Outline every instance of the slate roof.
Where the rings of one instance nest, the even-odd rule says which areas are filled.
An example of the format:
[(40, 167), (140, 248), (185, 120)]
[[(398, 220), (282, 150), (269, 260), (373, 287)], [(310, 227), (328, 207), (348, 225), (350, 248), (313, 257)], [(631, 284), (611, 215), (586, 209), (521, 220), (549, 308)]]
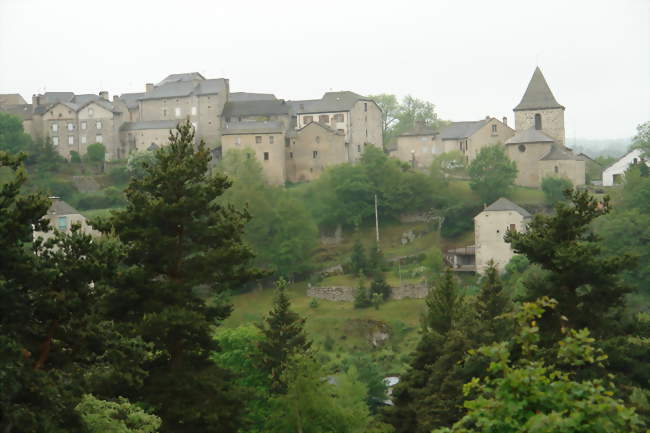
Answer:
[(272, 94), (259, 93), (237, 92), (233, 92), (229, 94), (228, 100), (231, 102), (252, 101), (273, 100), (278, 99)]
[(540, 109), (565, 108), (557, 102), (550, 89), (539, 67), (538, 66), (535, 70), (521, 101), (514, 109), (514, 111), (531, 110)]
[(57, 197), (50, 197), (52, 204), (48, 210), (48, 214), (55, 215), (64, 215), (77, 214), (81, 214), (80, 212), (64, 201)]
[(187, 81), (179, 80), (167, 83), (161, 82), (162, 84), (154, 87), (152, 91), (147, 92), (139, 99), (144, 100), (161, 99), (165, 98), (184, 97), (192, 95), (205, 95), (216, 94), (224, 92), (227, 88), (225, 79), (212, 79), (200, 81)]
[(548, 153), (539, 160), (543, 160), (551, 161), (558, 160), (572, 160), (577, 161), (582, 160), (570, 150), (566, 148), (561, 147), (560, 145), (554, 144)]
[(513, 144), (538, 143), (553, 143), (556, 141), (550, 137), (540, 130), (535, 129), (533, 126), (525, 130), (516, 132), (516, 134), (505, 142), (506, 145)]
[(192, 72), (190, 73), (185, 73), (173, 74), (169, 75), (155, 86), (160, 86), (165, 85), (170, 83), (174, 83), (187, 81), (202, 80), (206, 80), (200, 73), (196, 72)]
[(143, 97), (146, 93), (126, 93), (119, 96), (119, 100), (120, 98), (125, 104), (129, 110), (133, 110), (139, 108), (139, 105), (138, 100)]
[(469, 137), (490, 121), (492, 119), (484, 119), (477, 121), (469, 121), (453, 122), (449, 125), (443, 128), (440, 132), (440, 137), (442, 140), (461, 139)]
[(242, 116), (259, 116), (282, 115), (288, 115), (290, 110), (290, 105), (283, 100), (244, 100), (246, 101), (230, 102), (226, 103), (223, 110), (222, 116), (226, 118)]
[(312, 126), (318, 126), (327, 131), (334, 134), (339, 135), (345, 135), (344, 133), (340, 132), (337, 130), (328, 125), (318, 122), (316, 122), (312, 121), (305, 125), (301, 128), (297, 130), (296, 131), (296, 135), (300, 133), (304, 130)]
[(225, 127), (222, 131), (222, 135), (248, 134), (263, 133), (283, 133), (285, 130), (284, 124), (279, 121), (246, 121), (242, 122), (230, 122), (226, 123)]
[(22, 120), (28, 120), (32, 118), (32, 104), (20, 104), (18, 105), (8, 105), (0, 106), (0, 112), (4, 112), (18, 117)]
[(408, 130), (398, 135), (399, 136), (423, 136), (436, 135), (440, 132), (432, 128), (424, 125), (416, 125)]
[(165, 129), (172, 130), (170, 129), (175, 129), (179, 121), (175, 120), (153, 120), (149, 121), (127, 122), (122, 125), (120, 129), (124, 131), (142, 130)]
[(526, 210), (520, 206), (507, 199), (502, 197), (500, 198), (484, 209), (484, 211), (515, 211), (519, 213), (526, 218), (530, 218), (531, 214)]
[(5, 105), (22, 105), (26, 104), (26, 102), (23, 97), (19, 94), (18, 93), (15, 93), (11, 94), (0, 94), (0, 106)]
[(313, 100), (307, 100), (289, 101), (293, 114), (304, 114), (330, 112), (350, 111), (358, 101), (362, 101), (375, 102), (371, 99), (350, 91), (341, 91), (337, 92), (326, 92), (321, 99)]

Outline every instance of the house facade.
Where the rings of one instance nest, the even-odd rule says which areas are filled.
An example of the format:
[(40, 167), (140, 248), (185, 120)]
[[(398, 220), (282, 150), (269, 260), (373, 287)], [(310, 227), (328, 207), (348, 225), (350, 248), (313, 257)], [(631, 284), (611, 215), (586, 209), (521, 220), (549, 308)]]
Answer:
[(33, 236), (34, 239), (41, 238), (45, 241), (55, 236), (55, 231), (59, 231), (67, 234), (71, 233), (72, 225), (79, 224), (82, 232), (95, 236), (101, 234), (88, 225), (87, 220), (80, 212), (58, 197), (49, 197), (52, 203), (44, 218), (48, 220), (50, 228), (47, 232), (34, 231)]
[(603, 171), (602, 180), (603, 186), (612, 186), (623, 183), (625, 177), (625, 173), (632, 165), (644, 163), (650, 168), (650, 162), (643, 157), (643, 151), (639, 149), (634, 149), (626, 154)]

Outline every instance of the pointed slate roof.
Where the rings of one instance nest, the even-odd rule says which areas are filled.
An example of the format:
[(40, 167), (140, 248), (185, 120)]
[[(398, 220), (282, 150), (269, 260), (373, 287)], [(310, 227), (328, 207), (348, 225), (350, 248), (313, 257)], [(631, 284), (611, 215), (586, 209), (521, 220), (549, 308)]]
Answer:
[(535, 70), (521, 101), (514, 109), (514, 111), (532, 110), (539, 109), (566, 108), (557, 102), (550, 89), (539, 67), (538, 66)]
[(520, 206), (507, 199), (502, 197), (495, 201), (491, 205), (484, 209), (484, 211), (515, 211), (519, 213), (526, 218), (531, 217), (531, 214), (526, 210)]

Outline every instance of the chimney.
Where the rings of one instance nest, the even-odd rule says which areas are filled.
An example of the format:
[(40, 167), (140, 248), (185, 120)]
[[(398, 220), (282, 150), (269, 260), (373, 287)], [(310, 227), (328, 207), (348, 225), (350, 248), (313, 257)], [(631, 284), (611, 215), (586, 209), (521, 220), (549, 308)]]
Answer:
[(491, 118), (488, 114), (486, 117), (485, 115), (485, 120), (489, 120)]
[(40, 106), (40, 95), (33, 95), (32, 98), (32, 102), (33, 108), (36, 108), (39, 104)]
[(145, 89), (147, 93), (153, 91), (154, 86), (153, 83), (146, 83)]
[(117, 94), (116, 96), (115, 94), (113, 97), (113, 102), (117, 102), (118, 98)]
[(99, 94), (99, 96), (103, 99), (108, 101), (109, 99), (109, 95), (107, 91), (100, 91)]
[(502, 123), (506, 126), (508, 125), (507, 122), (507, 118), (505, 115), (502, 119)]

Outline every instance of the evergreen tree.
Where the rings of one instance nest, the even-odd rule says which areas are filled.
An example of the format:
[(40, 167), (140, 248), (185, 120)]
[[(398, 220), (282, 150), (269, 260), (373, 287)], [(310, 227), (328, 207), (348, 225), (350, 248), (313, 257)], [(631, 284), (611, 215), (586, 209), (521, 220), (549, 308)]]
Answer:
[(208, 175), (210, 152), (202, 141), (195, 145), (193, 126), (187, 120), (170, 133), (169, 144), (156, 152), (154, 162), (143, 166), (143, 175), (132, 179), (126, 191), (127, 205), (125, 210), (116, 212), (101, 225), (104, 231), (114, 231), (128, 247), (127, 266), (119, 274), (117, 280), (118, 289), (109, 305), (112, 316), (134, 335), (140, 335), (154, 346), (154, 356), (146, 365), (148, 376), (142, 388), (128, 396), (132, 401), (143, 401), (154, 408), (163, 421), (161, 432), (233, 432), (237, 430), (242, 406), (228, 372), (215, 364), (209, 356), (219, 349), (213, 338), (213, 327), (230, 314), (230, 307), (220, 302), (208, 302), (197, 293), (213, 295), (239, 287), (258, 275), (248, 267), (253, 254), (242, 242), (242, 232), (248, 214), (219, 204), (217, 199), (232, 184), (224, 175)]
[(545, 314), (544, 321), (547, 331), (553, 330), (557, 333), (564, 324), (562, 316), (569, 317), (568, 326), (577, 329), (588, 327), (597, 335), (601, 336), (615, 332), (623, 310), (625, 295), (631, 290), (621, 282), (619, 273), (636, 265), (634, 258), (626, 254), (613, 257), (604, 257), (600, 238), (591, 231), (591, 224), (594, 219), (610, 211), (609, 198), (600, 201), (590, 196), (588, 192), (568, 191), (567, 196), (571, 203), (558, 202), (555, 207), (555, 215), (536, 215), (526, 232), (508, 231), (505, 238), (509, 242), (516, 253), (524, 254), (531, 263), (538, 264), (546, 271), (546, 278), (533, 284), (528, 284), (528, 299), (535, 299), (545, 295), (557, 300), (560, 306), (552, 313)]
[(302, 355), (308, 353), (312, 343), (308, 339), (304, 329), (305, 320), (296, 313), (290, 310), (290, 301), (285, 291), (287, 283), (281, 278), (276, 284), (277, 291), (270, 314), (259, 327), (264, 336), (258, 344), (260, 354), (257, 362), (258, 366), (267, 376), (270, 383), (270, 388), (273, 393), (285, 393), (287, 389), (284, 375), (294, 355)]
[(358, 285), (354, 300), (354, 308), (365, 308), (370, 306), (370, 300), (368, 292), (363, 281), (363, 277), (360, 276)]
[(384, 257), (382, 252), (377, 243), (375, 243), (371, 249), (369, 255), (367, 263), (366, 272), (367, 275), (373, 275), (378, 273), (383, 272), (386, 265)]
[(465, 298), (460, 293), (451, 270), (447, 269), (438, 283), (429, 293), (426, 300), (427, 309), (422, 321), (422, 336), (412, 357), (409, 368), (393, 391), (394, 406), (384, 409), (384, 420), (393, 426), (398, 433), (429, 433), (433, 428), (450, 425), (462, 416), (462, 385), (464, 381), (462, 361), (471, 344), (463, 325), (466, 321), (464, 316)]
[(350, 261), (350, 265), (351, 269), (354, 274), (365, 274), (367, 271), (367, 262), (363, 245), (359, 239), (357, 239), (354, 244), (352, 253)]
[(497, 269), (491, 259), (480, 282), (480, 289), (474, 307), (476, 314), (477, 325), (476, 330), (480, 335), (476, 338), (482, 344), (486, 344), (497, 341), (501, 341), (508, 337), (510, 333), (508, 324), (503, 320), (497, 318), (511, 310), (512, 305), (509, 297), (505, 291)]
[(373, 280), (371, 284), (369, 296), (371, 297), (376, 294), (381, 296), (381, 300), (385, 301), (389, 299), (392, 292), (392, 290), (390, 286), (387, 282), (383, 274), (379, 270), (374, 272)]

